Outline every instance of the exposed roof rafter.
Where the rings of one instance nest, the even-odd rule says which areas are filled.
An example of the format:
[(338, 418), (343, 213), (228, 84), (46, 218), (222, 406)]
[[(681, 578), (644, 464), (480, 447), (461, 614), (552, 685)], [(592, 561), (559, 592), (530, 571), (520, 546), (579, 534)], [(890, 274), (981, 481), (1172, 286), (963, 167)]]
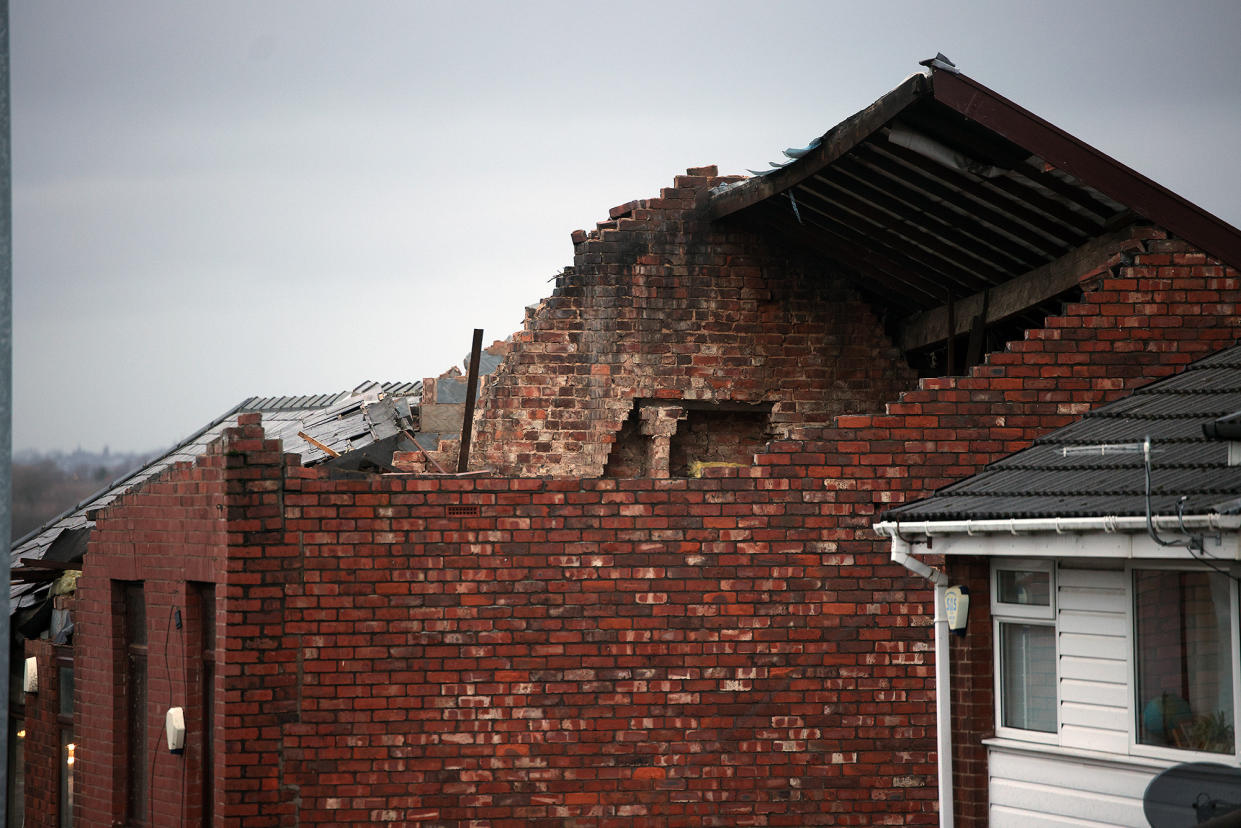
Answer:
[[(930, 75), (915, 75), (802, 150), (784, 153), (794, 160), (771, 171), (712, 191), (706, 212), (713, 220), (731, 217), (775, 231), (847, 267), (844, 276), (918, 330), (904, 338), (910, 348), (946, 338), (930, 332), (947, 296), (966, 301), (1014, 282), (1018, 285), (1004, 292), (1014, 301), (1027, 296), (1033, 304), (1003, 311), (1011, 316), (1048, 300), (1047, 285), (1033, 286), (1031, 274), (1059, 272), (1065, 262), (1078, 262), (1118, 229), (1139, 219), (1149, 221), (1235, 267), (1241, 267), (1241, 232), (964, 75), (933, 68)], [(957, 327), (971, 321), (962, 312)], [(870, 282), (885, 285), (879, 293)]]

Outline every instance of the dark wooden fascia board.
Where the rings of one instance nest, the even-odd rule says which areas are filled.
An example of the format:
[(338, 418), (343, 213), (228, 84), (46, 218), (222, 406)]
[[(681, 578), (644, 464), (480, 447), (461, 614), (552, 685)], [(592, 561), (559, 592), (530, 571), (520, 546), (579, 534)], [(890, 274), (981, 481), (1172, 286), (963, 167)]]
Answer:
[[(969, 331), (975, 317), (986, 307), (985, 325), (993, 323), (1037, 305), (1077, 285), (1084, 274), (1105, 264), (1118, 253), (1142, 250), (1142, 243), (1131, 227), (1091, 241), (1059, 258), (1010, 281), (989, 289), (986, 295), (981, 292), (954, 302), (952, 336), (961, 335)], [(942, 342), (949, 337), (949, 311), (945, 305), (918, 314), (902, 327), (898, 337), (898, 347), (905, 352)]]
[(844, 121), (823, 136), (820, 145), (797, 161), (763, 176), (746, 180), (711, 196), (708, 208), (710, 218), (717, 219), (737, 212), (784, 191), (818, 172), (867, 138), (911, 104), (929, 92), (928, 78), (917, 73), (873, 104)]
[(28, 557), (22, 557), (19, 564), (23, 567), (46, 570), (54, 570), (59, 572), (77, 570), (81, 570), (83, 564), (81, 560), (70, 562), (53, 561)]
[(1241, 267), (1241, 231), (982, 85), (967, 76), (933, 69), (931, 82), (933, 99), (1010, 140), (1046, 161), (1233, 267)]

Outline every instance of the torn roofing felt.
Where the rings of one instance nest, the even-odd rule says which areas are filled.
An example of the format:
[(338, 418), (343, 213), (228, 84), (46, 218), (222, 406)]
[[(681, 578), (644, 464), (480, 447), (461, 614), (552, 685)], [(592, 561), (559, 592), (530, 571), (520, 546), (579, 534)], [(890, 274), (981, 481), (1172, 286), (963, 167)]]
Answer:
[(1241, 465), (1229, 465), (1230, 453), (1236, 454), (1237, 444), (1219, 436), (1218, 422), (1241, 412), (1241, 344), (1188, 365), (1181, 373), (1138, 389), (1130, 395), (1085, 414), (1080, 420), (1037, 439), (1033, 446), (994, 463), (983, 472), (943, 488), (930, 497), (886, 512), (883, 520), (918, 521), (1064, 517), (1137, 516), (1146, 514), (1144, 459), (1138, 444), (1151, 437), (1151, 507), (1154, 514), (1175, 515), (1184, 496), (1183, 514), (1236, 513), (1241, 506)]
[(393, 451), (413, 448), (407, 433), (417, 427), (413, 409), (421, 402), (422, 382), (386, 383), (365, 382), (352, 390), (330, 394), (300, 396), (254, 397), (246, 400), (148, 464), (110, 484), (107, 488), (18, 540), (11, 546), (11, 612), (31, 607), (45, 598), (50, 580), (69, 564), (81, 562), (93, 523), (89, 515), (178, 462), (192, 462), (244, 413), (260, 412), (267, 437), (282, 440), (284, 452), (298, 454), (305, 466), (328, 463), (335, 467), (353, 470), (365, 465), (385, 467), (390, 461)]
[(965, 332), (970, 324), (962, 299), (987, 308), (986, 320), (1021, 314), (1073, 287), (1084, 270), (1077, 265), (1085, 252), (1105, 261), (1111, 253), (1122, 251), (1134, 225), (1155, 224), (1234, 267), (1241, 267), (1241, 231), (938, 61), (926, 74), (915, 74), (887, 95), (802, 148), (785, 150), (788, 160), (755, 177), (712, 190), (708, 210), (713, 219), (738, 223), (832, 262), (883, 315), (898, 320), (898, 343), (905, 352), (935, 340), (918, 325), (936, 313), (943, 328), (949, 295), (958, 302), (953, 334)]

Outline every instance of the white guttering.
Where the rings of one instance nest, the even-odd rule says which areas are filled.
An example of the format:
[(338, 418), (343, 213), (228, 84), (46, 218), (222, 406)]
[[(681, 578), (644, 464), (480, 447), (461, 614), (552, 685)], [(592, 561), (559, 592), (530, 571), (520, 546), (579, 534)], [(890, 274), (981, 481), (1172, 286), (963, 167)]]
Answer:
[[(885, 521), (874, 525), (874, 530), (881, 535), (893, 538), (914, 536), (927, 537), (955, 534), (971, 535), (992, 533), (1023, 534), (1051, 532), (1055, 533), (1100, 531), (1106, 533), (1129, 532), (1147, 532), (1147, 516), (1114, 516), (974, 520), (921, 521)], [(1183, 519), (1166, 515), (1153, 517), (1153, 524), (1157, 529), (1174, 531), (1180, 528), (1216, 530), (1241, 528), (1241, 515), (1206, 514), (1202, 515), (1186, 515)]]
[(914, 573), (932, 582), (934, 587), (935, 666), (938, 776), (939, 824), (942, 828), (952, 828), (954, 824), (951, 720), (950, 716), (949, 633), (944, 601), (948, 580), (944, 573), (925, 564), (911, 554), (911, 545), (897, 534), (892, 532), (891, 559)]

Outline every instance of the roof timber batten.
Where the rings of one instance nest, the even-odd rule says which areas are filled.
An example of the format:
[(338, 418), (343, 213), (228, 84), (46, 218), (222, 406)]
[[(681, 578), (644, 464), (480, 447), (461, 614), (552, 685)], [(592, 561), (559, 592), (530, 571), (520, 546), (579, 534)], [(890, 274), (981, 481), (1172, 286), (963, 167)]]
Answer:
[(946, 304), (914, 316), (902, 329), (898, 338), (898, 347), (904, 352), (943, 342), (950, 335), (955, 337), (969, 332), (975, 317), (986, 307), (985, 325), (989, 325), (1046, 301), (1079, 284), (1083, 275), (1105, 264), (1116, 254), (1142, 249), (1141, 241), (1132, 228), (1110, 234), (1082, 245), (1062, 257), (997, 286), (954, 302), (952, 333), (948, 332), (949, 313)]
[(711, 219), (718, 219), (749, 207), (800, 183), (839, 158), (879, 129), (914, 101), (929, 93), (929, 81), (924, 75), (916, 74), (870, 106), (847, 119), (824, 135), (820, 145), (787, 167), (762, 176), (746, 180), (715, 194), (711, 197), (708, 210)]

